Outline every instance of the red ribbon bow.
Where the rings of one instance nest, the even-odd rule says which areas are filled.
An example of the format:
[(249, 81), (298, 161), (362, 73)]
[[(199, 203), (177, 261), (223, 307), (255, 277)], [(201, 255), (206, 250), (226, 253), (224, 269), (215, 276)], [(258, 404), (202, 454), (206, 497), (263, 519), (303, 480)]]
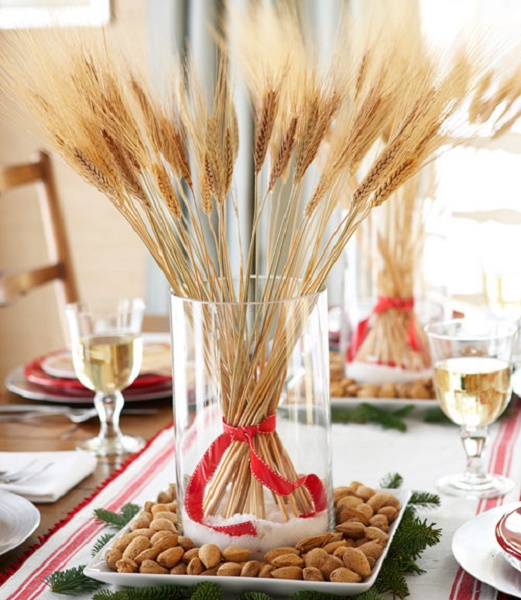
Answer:
[[(228, 424), (223, 420), (223, 433), (215, 439), (198, 464), (187, 486), (185, 498), (185, 506), (187, 514), (193, 521), (202, 524), (204, 516), (203, 505), (204, 492), (207, 484), (217, 468), (227, 448), (231, 445), (232, 441), (238, 441), (248, 443), (250, 450), (250, 465), (252, 473), (259, 482), (279, 496), (286, 496), (302, 486), (306, 487), (310, 493), (316, 510), (300, 517), (306, 519), (327, 508), (327, 497), (323, 484), (317, 475), (311, 474), (302, 477), (293, 482), (283, 477), (274, 470), (256, 453), (253, 443), (253, 438), (258, 434), (269, 434), (274, 432), (276, 427), (276, 415), (272, 414), (259, 424), (240, 427), (235, 427)], [(232, 525), (220, 526), (204, 525), (214, 530), (235, 536), (249, 535), (256, 536), (257, 532), (255, 526), (251, 520)]]
[[(412, 310), (414, 306), (414, 298), (406, 298), (379, 296), (377, 303), (367, 318), (359, 322), (356, 330), (353, 335), (348, 351), (348, 362), (353, 361), (367, 334), (369, 327), (369, 322), (372, 316), (382, 313), (388, 310), (395, 309), (406, 311), (407, 310)], [(415, 351), (419, 352), (423, 349), (417, 338), (414, 319), (411, 319), (407, 338), (409, 346)]]

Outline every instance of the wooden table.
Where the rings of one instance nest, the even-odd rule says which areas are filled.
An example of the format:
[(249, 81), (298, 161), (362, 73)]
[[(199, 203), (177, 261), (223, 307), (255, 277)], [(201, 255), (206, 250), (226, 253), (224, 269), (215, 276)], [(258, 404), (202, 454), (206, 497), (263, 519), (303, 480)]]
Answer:
[[(72, 424), (65, 416), (49, 416), (36, 419), (30, 423), (18, 423), (0, 422), (0, 451), (53, 451), (74, 450), (77, 442), (97, 434), (98, 428), (96, 419), (79, 425)], [(39, 538), (47, 533), (57, 523), (66, 517), (70, 511), (93, 493), (96, 489), (127, 457), (118, 458), (100, 458), (95, 472), (81, 482), (67, 494), (56, 502), (48, 504), (36, 504), (41, 514), (41, 522), (38, 528), (23, 544), (0, 557), (0, 572), (4, 571), (16, 563), (32, 545), (39, 543)], [(124, 409), (120, 421), (121, 428), (124, 433), (139, 435), (149, 440), (172, 420), (172, 400), (168, 399), (140, 402), (132, 402), (131, 407), (136, 408), (144, 407), (157, 409), (157, 414), (149, 415), (124, 415)], [(33, 404), (42, 406), (40, 402), (32, 402), (0, 389), (0, 404), (13, 403)]]

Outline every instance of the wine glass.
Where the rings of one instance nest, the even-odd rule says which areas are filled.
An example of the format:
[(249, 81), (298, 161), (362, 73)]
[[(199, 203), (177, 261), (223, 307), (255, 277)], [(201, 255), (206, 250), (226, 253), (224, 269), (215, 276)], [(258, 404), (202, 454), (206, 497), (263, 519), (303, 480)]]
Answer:
[(517, 331), (516, 325), (512, 322), (490, 319), (467, 319), (463, 318), (429, 324), (425, 329), (428, 337), (434, 372), (433, 380), (437, 399), (444, 413), (455, 423), (461, 427), (461, 439), (468, 459), (464, 473), (445, 476), (438, 481), (438, 488), (446, 494), (476, 498), (490, 498), (503, 496), (514, 487), (514, 482), (504, 476), (487, 473), (482, 457), (487, 440), (488, 426), (496, 421), (506, 408), (511, 398), (511, 388), (512, 354)]
[(144, 440), (138, 436), (122, 435), (119, 426), (119, 416), (124, 404), (122, 390), (128, 387), (138, 375), (142, 360), (142, 339), (141, 335), (145, 304), (140, 298), (119, 297), (95, 299), (91, 301), (68, 304), (65, 309), (70, 336), (73, 363), (76, 375), (82, 384), (95, 392), (94, 403), (100, 419), (100, 430), (97, 436), (80, 443), (76, 446), (100, 456), (118, 455), (135, 452), (144, 446)]

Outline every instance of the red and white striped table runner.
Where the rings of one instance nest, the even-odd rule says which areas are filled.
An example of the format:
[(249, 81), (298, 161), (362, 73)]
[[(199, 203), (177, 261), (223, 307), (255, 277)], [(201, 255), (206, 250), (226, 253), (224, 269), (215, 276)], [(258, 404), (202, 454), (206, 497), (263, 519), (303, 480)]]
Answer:
[[(43, 578), (52, 572), (89, 562), (93, 545), (104, 529), (93, 517), (93, 510), (101, 507), (117, 511), (127, 502), (141, 503), (153, 497), (175, 479), (173, 429), (169, 428), (162, 432), (91, 498), (75, 510), (71, 517), (55, 529), (1, 585), (0, 598), (8, 600), (54, 599), (55, 595), (49, 592)], [(404, 477), (404, 489), (434, 491), (437, 478), (464, 466), (464, 456), (457, 428), (445, 425), (430, 425), (423, 422), (420, 414), (408, 420), (409, 429), (405, 434), (369, 425), (333, 425), (333, 485), (340, 485), (356, 479), (375, 487), (382, 477), (391, 472), (398, 472)], [(492, 430), (488, 457), (490, 469), (497, 473), (509, 475), (515, 479), (517, 488), (504, 499), (483, 502), (443, 497), (440, 509), (425, 516), (443, 529), (443, 542), (425, 553), (419, 564), (427, 571), (423, 576), (409, 578), (412, 598), (420, 600), (507, 600), (505, 596), (478, 582), (459, 568), (450, 550), (452, 534), (457, 527), (478, 513), (503, 503), (513, 502), (520, 498), (521, 480), (521, 411), (512, 417), (504, 418)]]

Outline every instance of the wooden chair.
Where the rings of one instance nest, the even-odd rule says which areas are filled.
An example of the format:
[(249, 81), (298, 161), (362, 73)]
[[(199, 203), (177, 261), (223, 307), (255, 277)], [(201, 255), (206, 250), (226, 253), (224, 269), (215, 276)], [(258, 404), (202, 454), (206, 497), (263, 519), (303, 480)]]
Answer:
[(0, 307), (8, 306), (34, 289), (53, 281), (57, 283), (58, 299), (63, 303), (78, 301), (78, 292), (62, 213), (54, 181), (50, 157), (45, 151), (38, 151), (31, 162), (4, 167), (0, 167), (0, 201), (8, 201), (6, 191), (17, 187), (29, 184), (36, 184), (40, 202), (40, 208), (49, 256), (49, 263), (39, 267), (14, 270), (0, 270)]

